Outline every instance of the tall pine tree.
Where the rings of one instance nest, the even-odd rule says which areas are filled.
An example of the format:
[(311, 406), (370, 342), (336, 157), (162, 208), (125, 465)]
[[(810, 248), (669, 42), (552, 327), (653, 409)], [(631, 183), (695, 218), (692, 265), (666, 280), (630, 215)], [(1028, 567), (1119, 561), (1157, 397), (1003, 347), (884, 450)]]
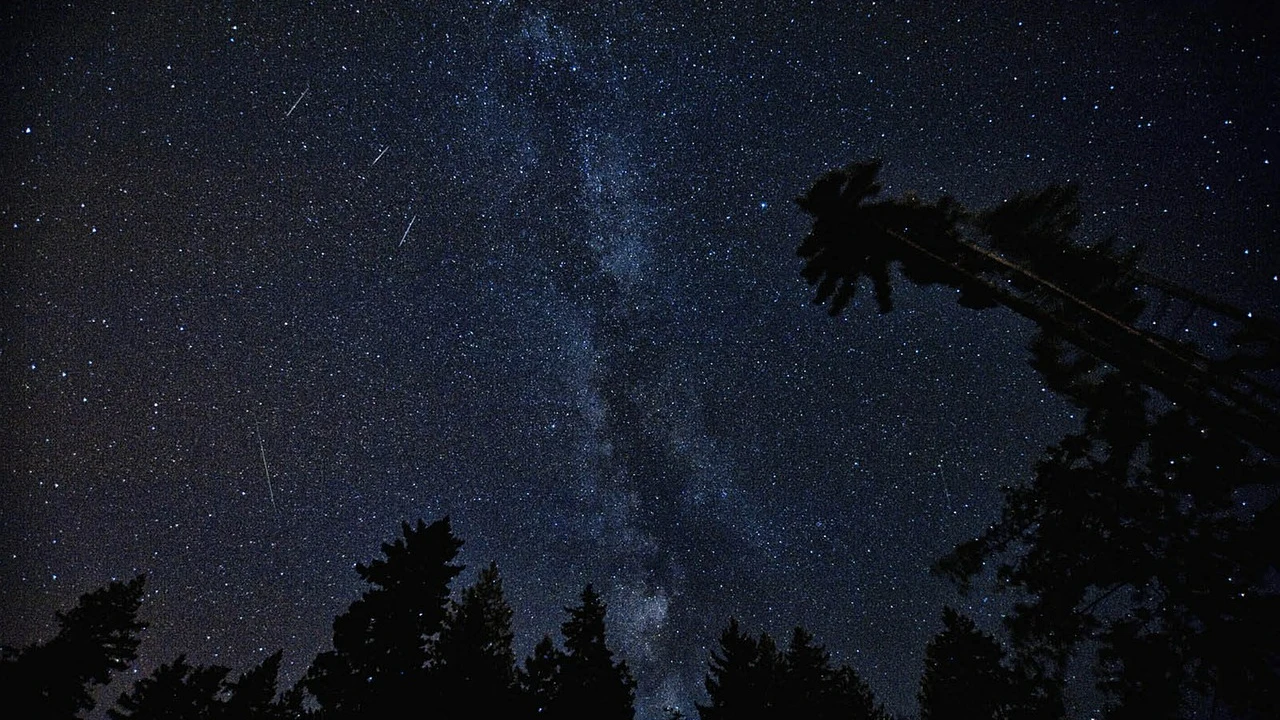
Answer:
[(584, 717), (599, 720), (631, 720), (634, 716), (635, 681), (624, 661), (615, 661), (607, 644), (605, 618), (607, 607), (591, 585), (586, 585), (578, 606), (566, 608), (570, 618), (561, 626), (565, 647), (563, 651), (557, 650), (549, 638), (544, 638), (535, 648), (534, 655), (527, 659), (520, 680), (536, 715), (554, 720), (577, 720)]
[[(936, 569), (963, 585), (993, 566), (1000, 586), (1024, 595), (1007, 619), (1013, 661), (1041, 709), (1061, 708), (1067, 662), (1083, 648), (1096, 648), (1099, 687), (1111, 696), (1111, 717), (1186, 716), (1197, 703), (1225, 707), (1242, 716), (1280, 716), (1280, 633), (1274, 620), (1280, 608), (1275, 579), (1280, 538), (1280, 503), (1275, 458), (1280, 452), (1280, 421), (1273, 378), (1280, 367), (1280, 324), (1137, 269), (1137, 252), (1121, 251), (1112, 242), (1080, 243), (1072, 236), (1081, 219), (1076, 189), (1062, 185), (1016, 196), (988, 212), (969, 212), (947, 198), (926, 206), (914, 198), (876, 201), (879, 162), (859, 163), (821, 177), (798, 203), (815, 221), (797, 251), (806, 261), (801, 275), (816, 286), (815, 303), (829, 303), (833, 315), (845, 309), (863, 275), (871, 279), (881, 312), (890, 310), (891, 267), (916, 284), (944, 283), (958, 290), (960, 304), (975, 308), (1002, 306), (1035, 322), (1030, 361), (1049, 387), (1084, 410), (1084, 429), (1049, 448), (1031, 480), (1008, 488), (1001, 520), (941, 560)], [(1159, 318), (1144, 313), (1146, 299), (1156, 294), (1213, 314), (1238, 330), (1213, 353), (1157, 331)]]
[(783, 658), (783, 671), (779, 682), (778, 703), (779, 717), (797, 717), (824, 718), (828, 715), (826, 692), (833, 675), (830, 657), (825, 648), (814, 643), (813, 636), (802, 628), (796, 626), (793, 630), (789, 644)]
[(921, 720), (998, 720), (1012, 716), (1008, 709), (1015, 703), (1013, 677), (1003, 664), (1004, 651), (993, 637), (978, 630), (972, 620), (947, 607), (943, 613), (944, 629), (926, 646), (925, 667), (918, 696)]
[(333, 650), (319, 654), (303, 682), (327, 718), (390, 716), (401, 708), (418, 706), (425, 702), (439, 701), (429, 689), (427, 673), (429, 643), (441, 628), (446, 613), (450, 583), (463, 567), (452, 564), (462, 543), (452, 533), (447, 516), (427, 526), (420, 519), (415, 527), (403, 522), (402, 537), (380, 547), (385, 557), (355, 568), (362, 579), (373, 586), (334, 621)]
[(553, 713), (559, 697), (559, 678), (564, 654), (555, 645), (551, 637), (545, 635), (536, 645), (531, 656), (527, 657), (522, 668), (518, 673), (518, 681), (528, 712), (539, 717), (553, 717)]
[(612, 652), (606, 643), (606, 605), (589, 583), (582, 592), (580, 604), (567, 609), (571, 617), (561, 626), (566, 650), (561, 666), (559, 708), (562, 717), (631, 720), (634, 716), (634, 696), (635, 682), (625, 661), (614, 661)]
[(501, 580), (495, 563), (480, 572), (475, 584), (465, 589), (459, 602), (453, 603), (433, 651), (432, 680), (442, 693), (440, 707), (446, 717), (506, 717), (512, 715), (518, 706), (511, 620), (513, 612), (504, 597)]
[(701, 720), (751, 720), (770, 717), (774, 707), (779, 661), (771, 639), (766, 634), (758, 641), (741, 631), (736, 618), (731, 618), (728, 626), (721, 635), (719, 650), (712, 653), (709, 663), (709, 670), (704, 682), (710, 701), (708, 705), (697, 705)]

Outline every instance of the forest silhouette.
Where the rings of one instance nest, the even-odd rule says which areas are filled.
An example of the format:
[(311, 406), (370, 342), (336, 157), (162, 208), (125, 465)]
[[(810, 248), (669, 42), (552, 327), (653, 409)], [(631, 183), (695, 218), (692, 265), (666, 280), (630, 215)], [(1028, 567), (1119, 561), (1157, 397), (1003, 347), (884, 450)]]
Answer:
[[(1001, 641), (949, 606), (942, 611), (942, 629), (926, 647), (918, 697), (921, 720), (1064, 718), (1070, 663), (1091, 667), (1109, 718), (1280, 717), (1280, 586), (1276, 558), (1280, 538), (1274, 454), (1280, 444), (1275, 392), (1267, 382), (1280, 364), (1280, 336), (1274, 324), (1137, 270), (1138, 252), (1076, 241), (1079, 193), (1069, 185), (1020, 194), (991, 210), (970, 212), (953, 199), (878, 199), (880, 162), (861, 162), (822, 176), (798, 203), (814, 222), (798, 250), (816, 301), (837, 315), (848, 308), (866, 277), (880, 312), (892, 311), (894, 279), (952, 287), (961, 306), (978, 310), (1006, 308), (1035, 322), (1030, 362), (1049, 387), (1083, 410), (1082, 428), (1048, 447), (1025, 482), (1010, 481), (1000, 519), (938, 561), (934, 569), (964, 592), (975, 582), (1018, 593)], [(238, 676), (229, 667), (192, 665), (180, 654), (122, 693), (106, 711), (115, 720), (165, 718), (385, 718), (411, 711), (431, 717), (633, 718), (636, 680), (608, 643), (605, 602), (590, 584), (566, 611), (559, 643), (546, 635), (521, 663), (516, 660), (509, 607), (496, 564), (482, 569), (473, 584), (454, 592), (460, 541), (446, 518), (402, 524), (399, 536), (381, 546), (381, 556), (355, 569), (368, 588), (333, 622), (332, 649), (319, 654), (293, 688), (279, 687), (280, 652)], [(826, 650), (798, 626), (782, 648), (767, 634), (751, 635), (731, 618), (706, 662), (705, 701), (695, 707), (702, 720), (786, 718), (888, 719), (869, 685), (848, 665), (835, 666)], [(139, 658), (145, 577), (87, 592), (74, 608), (57, 615), (59, 630), (52, 640), (0, 652), (0, 692), (29, 718), (73, 718), (93, 710), (98, 690)], [(1229, 356), (1212, 358), (1187, 342), (1174, 342), (1138, 326), (1153, 290), (1228, 317), (1237, 326)]]

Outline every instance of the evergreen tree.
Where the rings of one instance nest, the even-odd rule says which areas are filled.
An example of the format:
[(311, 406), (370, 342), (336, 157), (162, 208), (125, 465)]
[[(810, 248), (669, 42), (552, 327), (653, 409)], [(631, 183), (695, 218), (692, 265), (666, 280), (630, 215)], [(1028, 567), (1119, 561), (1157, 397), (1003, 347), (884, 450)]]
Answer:
[(551, 637), (545, 635), (536, 645), (531, 656), (526, 658), (523, 669), (518, 673), (518, 682), (525, 700), (527, 710), (532, 714), (541, 717), (551, 717), (559, 697), (559, 679), (564, 655), (555, 645)]
[(634, 696), (635, 682), (625, 661), (614, 662), (613, 655), (606, 642), (606, 605), (589, 583), (582, 592), (580, 604), (567, 609), (571, 617), (562, 625), (565, 648), (559, 680), (560, 691), (557, 706), (562, 718), (618, 718), (629, 720), (634, 717)]
[(709, 663), (709, 670), (704, 682), (710, 701), (708, 705), (696, 705), (701, 720), (751, 720), (770, 717), (774, 711), (778, 666), (778, 659), (771, 639), (763, 634), (759, 642), (741, 631), (737, 619), (731, 617), (728, 627), (721, 633), (719, 650), (712, 653)]
[(930, 641), (925, 652), (925, 669), (918, 694), (921, 720), (996, 720), (1010, 716), (1005, 712), (1012, 700), (1013, 690), (1012, 675), (1003, 665), (1004, 651), (993, 637), (978, 630), (972, 620), (947, 607), (943, 612), (944, 629)]
[(328, 718), (389, 716), (400, 709), (435, 700), (428, 684), (427, 669), (430, 643), (441, 628), (447, 608), (450, 581), (463, 569), (452, 563), (462, 543), (452, 533), (447, 517), (428, 525), (419, 520), (416, 527), (402, 523), (402, 537), (381, 546), (385, 558), (356, 566), (359, 576), (372, 586), (334, 621), (333, 650), (319, 654), (303, 682)]
[(442, 707), (446, 716), (463, 716), (504, 717), (512, 714), (517, 706), (515, 664), (512, 643), (514, 635), (511, 628), (512, 610), (505, 600), (496, 563), (480, 572), (477, 582), (463, 591), (460, 602), (453, 603), (433, 652), (433, 679), (444, 695)]
[(871, 281), (879, 310), (883, 313), (893, 309), (890, 267), (900, 266), (905, 276), (920, 284), (947, 282), (961, 290), (960, 302), (972, 307), (988, 307), (991, 303), (981, 284), (966, 280), (964, 272), (946, 264), (968, 258), (954, 241), (961, 209), (947, 197), (930, 206), (913, 199), (872, 201), (882, 188), (877, 179), (882, 163), (870, 160), (824, 174), (796, 204), (815, 219), (811, 230), (796, 252), (807, 261), (801, 275), (816, 288), (814, 304), (830, 304), (830, 314), (839, 314), (854, 297), (863, 275)]
[(606, 640), (606, 605), (590, 584), (582, 592), (580, 604), (566, 609), (570, 617), (561, 627), (565, 646), (565, 651), (557, 650), (547, 637), (536, 646), (533, 656), (527, 659), (520, 679), (537, 716), (559, 720), (633, 718), (635, 682), (624, 660), (615, 662)]
[(790, 642), (784, 655), (777, 702), (777, 717), (793, 717), (826, 718), (829, 713), (827, 692), (834, 677), (829, 655), (823, 646), (814, 643), (813, 636), (802, 628), (797, 627), (793, 630)]
[(1144, 401), (1137, 393), (1114, 392), (1109, 401), (1088, 411), (1085, 430), (1052, 447), (1030, 482), (1007, 490), (1002, 520), (977, 539), (963, 545), (939, 564), (939, 570), (963, 580), (974, 574), (984, 558), (999, 555), (998, 577), (1029, 594), (1007, 620), (1020, 669), (1038, 682), (1043, 695), (1052, 700), (1070, 655), (1086, 640), (1097, 643), (1099, 687), (1112, 697), (1110, 717), (1180, 717), (1191, 713), (1183, 701), (1201, 697), (1244, 714), (1280, 712), (1280, 672), (1274, 660), (1280, 637), (1271, 620), (1280, 610), (1280, 598), (1272, 591), (1280, 509), (1273, 499), (1255, 514), (1243, 510), (1239, 498), (1251, 496), (1246, 489), (1274, 483), (1274, 470), (1250, 459), (1238, 440), (1199, 423), (1179, 409), (1149, 421), (1121, 406)]
[[(814, 218), (812, 228), (796, 252), (806, 260), (801, 275), (816, 288), (814, 303), (829, 304), (833, 316), (848, 306), (863, 275), (871, 279), (881, 313), (891, 310), (891, 267), (898, 267), (903, 277), (918, 285), (945, 284), (956, 289), (961, 306), (979, 309), (1003, 306), (1037, 323), (1038, 333), (1031, 343), (1032, 362), (1053, 389), (1086, 406), (1096, 387), (1096, 373), (1108, 364), (1192, 410), (1195, 414), (1273, 454), (1280, 452), (1280, 413), (1261, 397), (1275, 397), (1275, 389), (1244, 371), (1274, 370), (1280, 361), (1280, 326), (1138, 270), (1136, 250), (1122, 251), (1110, 240), (1086, 245), (1071, 237), (1082, 218), (1075, 186), (1051, 186), (1035, 193), (1020, 193), (993, 209), (971, 213), (947, 196), (929, 205), (914, 197), (871, 201), (879, 192), (879, 161), (857, 163), (823, 175), (797, 203)], [(1184, 343), (1154, 335), (1136, 321), (1146, 307), (1138, 288), (1145, 285), (1214, 310), (1241, 323), (1238, 355), (1215, 363)], [(1263, 345), (1259, 354), (1245, 345)]]
[(776, 718), (806, 717), (815, 720), (882, 720), (885, 716), (883, 710), (875, 701), (870, 689), (857, 673), (845, 664), (837, 668), (832, 666), (829, 654), (824, 647), (815, 643), (813, 636), (801, 627), (796, 626), (781, 664), (781, 676), (779, 682)]
[(869, 684), (849, 666), (842, 665), (835, 670), (828, 692), (831, 698), (830, 704), (836, 709), (832, 716), (850, 720), (889, 720), (890, 716), (876, 699)]
[(188, 663), (184, 655), (179, 655), (172, 663), (161, 665), (149, 676), (135, 682), (131, 690), (121, 694), (115, 707), (108, 709), (108, 715), (114, 720), (280, 720), (297, 716), (293, 711), (301, 709), (277, 698), (277, 679), (282, 653), (277, 652), (233, 682), (228, 680), (230, 669), (219, 666), (194, 666)]
[(71, 718), (94, 707), (93, 689), (109, 682), (113, 672), (125, 669), (136, 658), (141, 632), (147, 625), (136, 618), (143, 594), (145, 576), (139, 576), (127, 583), (115, 581), (104, 587), (81, 596), (76, 607), (66, 613), (57, 613), (59, 631), (55, 637), (43, 645), (37, 644), (18, 650), (6, 647), (0, 654), (0, 691), (12, 706), (22, 708), (34, 717), (49, 718)]
[(721, 637), (719, 650), (712, 653), (705, 684), (710, 700), (710, 704), (697, 706), (701, 720), (784, 720), (791, 718), (809, 718), (815, 720), (887, 720), (888, 716), (876, 701), (870, 687), (854, 670), (845, 665), (833, 667), (828, 653), (804, 628), (796, 628), (785, 653), (780, 654), (770, 636), (762, 633), (757, 641), (742, 632), (736, 620), (732, 619)]
[(180, 655), (172, 663), (161, 665), (151, 676), (135, 681), (132, 690), (121, 695), (115, 707), (108, 709), (108, 715), (114, 720), (221, 720), (225, 717), (223, 700), (219, 697), (224, 689), (224, 683), (230, 669), (219, 666), (193, 666), (187, 663), (184, 655)]
[(237, 680), (226, 685), (229, 694), (224, 715), (231, 720), (238, 718), (261, 720), (283, 720), (291, 716), (297, 708), (291, 708), (287, 698), (277, 698), (279, 669), (282, 661), (283, 651), (277, 651), (257, 666), (241, 675)]

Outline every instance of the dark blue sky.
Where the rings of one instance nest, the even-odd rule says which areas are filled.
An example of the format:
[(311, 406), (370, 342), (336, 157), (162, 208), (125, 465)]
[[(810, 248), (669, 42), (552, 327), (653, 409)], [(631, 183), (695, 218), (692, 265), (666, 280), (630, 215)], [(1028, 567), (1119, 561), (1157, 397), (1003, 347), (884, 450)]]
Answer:
[(49, 636), (55, 610), (110, 579), (149, 573), (142, 672), (178, 654), (244, 669), (281, 646), (291, 681), (328, 642), (331, 619), (360, 592), (354, 569), (407, 520), (451, 515), (469, 571), (497, 560), (515, 613), (518, 655), (558, 625), (584, 583), (593, 581), (609, 603), (612, 643), (639, 674), (641, 718), (670, 703), (692, 714), (709, 649), (731, 614), (749, 631), (782, 635), (799, 622), (864, 675), (894, 711), (912, 711), (923, 650), (948, 602), (994, 626), (1000, 600), (959, 596), (926, 572), (933, 559), (998, 517), (1000, 485), (1023, 479), (1040, 450), (1075, 425), (1068, 405), (1048, 393), (1024, 361), (1029, 324), (1001, 311), (964, 312), (947, 292), (901, 286), (894, 313), (878, 317), (866, 292), (840, 320), (811, 305), (793, 252), (808, 226), (791, 200), (827, 168), (883, 156), (886, 193), (952, 194), (972, 208), (1051, 182), (1078, 181), (1086, 216), (1082, 238), (1146, 245), (1145, 269), (1275, 316), (1280, 127), (1276, 22), (1247, 3), (1079, 3), (1026, 10), (1027, 3), (740, 3), (696, 11), (679, 2), (583, 11), (581, 3), (394, 3), (269, 7), (256, 4), (102, 3), (5, 10), (0, 192), (4, 414), (0, 515), (0, 642), (15, 645)]

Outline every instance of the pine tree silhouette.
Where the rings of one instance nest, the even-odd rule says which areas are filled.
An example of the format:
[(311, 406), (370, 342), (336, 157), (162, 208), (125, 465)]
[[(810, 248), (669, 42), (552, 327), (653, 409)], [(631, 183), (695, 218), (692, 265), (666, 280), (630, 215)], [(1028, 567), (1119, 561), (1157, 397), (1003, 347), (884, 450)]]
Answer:
[(720, 638), (720, 649), (712, 653), (704, 683), (711, 704), (696, 706), (701, 720), (751, 720), (771, 717), (774, 712), (779, 660), (771, 638), (764, 634), (759, 642), (741, 631), (737, 619), (732, 617)]
[[(1003, 306), (1037, 323), (1038, 333), (1031, 343), (1032, 362), (1052, 388), (1086, 408), (1096, 388), (1096, 373), (1107, 364), (1272, 454), (1280, 453), (1280, 410), (1276, 409), (1277, 388), (1248, 371), (1270, 371), (1280, 365), (1280, 326), (1137, 269), (1138, 250), (1122, 251), (1110, 240), (1086, 245), (1071, 237), (1081, 218), (1076, 187), (1054, 185), (1035, 193), (1020, 193), (994, 209), (971, 213), (948, 196), (928, 205), (914, 197), (871, 201), (879, 192), (879, 161), (856, 163), (821, 176), (797, 204), (814, 218), (812, 228), (796, 252), (806, 260), (801, 275), (816, 288), (814, 303), (829, 304), (833, 316), (848, 306), (863, 275), (871, 280), (881, 313), (891, 310), (891, 268), (898, 268), (904, 278), (918, 285), (944, 284), (957, 289), (959, 304), (977, 309)], [(1145, 307), (1138, 287), (1149, 287), (1231, 318), (1240, 328), (1238, 343), (1260, 342), (1261, 353), (1240, 352), (1224, 360), (1211, 360), (1183, 341), (1154, 334), (1136, 321)]]
[[(978, 308), (991, 305), (980, 285), (969, 282), (945, 261), (961, 262), (961, 251), (953, 241), (960, 208), (947, 198), (929, 206), (912, 199), (870, 201), (882, 190), (877, 178), (881, 168), (879, 160), (853, 164), (820, 177), (805, 196), (795, 202), (815, 219), (813, 226), (796, 253), (807, 260), (801, 275), (812, 285), (816, 285), (815, 304), (830, 303), (830, 314), (838, 315), (854, 297), (861, 278), (865, 275), (872, 283), (877, 304), (882, 314), (893, 309), (890, 267), (898, 264), (909, 278), (920, 284), (947, 282), (962, 289), (962, 302)], [(904, 234), (912, 238), (912, 245), (900, 242)]]
[(460, 602), (453, 603), (432, 653), (432, 681), (442, 691), (441, 714), (446, 717), (507, 717), (515, 713), (520, 704), (517, 689), (511, 624), (512, 612), (504, 597), (497, 566), (492, 563), (479, 574), (476, 584), (464, 589)]
[(555, 645), (550, 636), (544, 636), (535, 646), (532, 655), (526, 658), (524, 666), (518, 673), (518, 682), (525, 700), (526, 709), (529, 714), (541, 717), (552, 717), (559, 699), (559, 679), (564, 655)]
[(564, 718), (597, 718), (603, 720), (614, 718), (629, 720), (634, 717), (634, 696), (635, 682), (624, 660), (615, 662), (606, 641), (606, 605), (589, 583), (582, 592), (580, 604), (567, 609), (571, 617), (562, 625), (565, 648), (559, 680), (558, 716)]
[(381, 546), (384, 557), (356, 567), (358, 574), (372, 586), (334, 621), (334, 649), (318, 655), (303, 682), (327, 718), (346, 718), (388, 716), (402, 708), (418, 706), (425, 702), (439, 702), (428, 681), (429, 643), (440, 630), (446, 613), (450, 582), (463, 568), (451, 563), (462, 544), (452, 533), (447, 516), (427, 526), (420, 519), (415, 527), (403, 522), (402, 537)]
[(225, 705), (224, 714), (228, 719), (243, 718), (247, 720), (283, 720), (296, 716), (300, 707), (291, 705), (290, 699), (278, 697), (278, 675), (284, 651), (277, 651), (254, 668), (242, 674), (233, 682), (224, 684), (229, 695)]
[(789, 644), (783, 658), (783, 669), (778, 695), (778, 709), (780, 717), (801, 717), (824, 718), (829, 714), (826, 694), (834, 674), (829, 655), (823, 646), (815, 644), (813, 636), (802, 628), (798, 627), (793, 629)]
[(848, 665), (834, 667), (826, 650), (803, 628), (795, 628), (786, 652), (780, 655), (770, 635), (762, 633), (757, 640), (741, 632), (736, 619), (732, 619), (721, 636), (719, 650), (712, 653), (705, 682), (711, 704), (697, 706), (701, 720), (784, 720), (790, 718), (810, 718), (814, 720), (889, 720), (887, 715), (864, 680)]
[(130, 691), (121, 694), (115, 706), (107, 711), (111, 720), (282, 720), (299, 717), (301, 708), (277, 697), (277, 677), (283, 652), (277, 652), (234, 681), (228, 680), (230, 669), (220, 666), (193, 666), (186, 661), (185, 655), (179, 655), (172, 663), (160, 665), (150, 676), (136, 681)]
[(140, 634), (147, 624), (136, 619), (145, 586), (145, 576), (139, 576), (126, 583), (117, 581), (80, 597), (77, 606), (66, 613), (58, 613), (59, 631), (49, 642), (17, 650), (5, 647), (0, 655), (0, 691), (13, 708), (21, 708), (32, 717), (51, 718), (71, 718), (94, 708), (93, 689), (109, 682), (113, 673), (125, 669), (137, 656)]
[(828, 689), (829, 707), (833, 708), (830, 717), (844, 718), (850, 720), (889, 720), (889, 715), (878, 701), (868, 683), (849, 666), (843, 664), (835, 670)]
[(816, 643), (812, 635), (801, 627), (793, 629), (791, 640), (781, 662), (781, 678), (778, 683), (777, 718), (804, 717), (820, 720), (881, 720), (885, 717), (882, 708), (876, 704), (869, 688), (849, 666), (833, 667), (829, 654), (824, 647)]
[(605, 618), (607, 607), (589, 583), (582, 592), (579, 605), (567, 608), (570, 617), (561, 626), (565, 649), (559, 651), (548, 636), (538, 643), (520, 675), (520, 684), (526, 695), (527, 708), (534, 716), (559, 720), (634, 718), (635, 681), (624, 661), (615, 661), (607, 644)]
[(978, 630), (972, 620), (947, 607), (943, 612), (944, 629), (930, 641), (925, 652), (925, 668), (919, 690), (920, 720), (1001, 720), (1012, 716), (1008, 709), (1015, 703), (1015, 686), (1012, 673), (1003, 665), (1004, 651), (993, 637)]
[(179, 655), (172, 663), (161, 665), (148, 677), (138, 680), (130, 691), (121, 695), (115, 707), (108, 709), (108, 715), (114, 720), (221, 720), (225, 717), (223, 703), (220, 697), (229, 669), (221, 666), (193, 666), (187, 663), (184, 655)]

